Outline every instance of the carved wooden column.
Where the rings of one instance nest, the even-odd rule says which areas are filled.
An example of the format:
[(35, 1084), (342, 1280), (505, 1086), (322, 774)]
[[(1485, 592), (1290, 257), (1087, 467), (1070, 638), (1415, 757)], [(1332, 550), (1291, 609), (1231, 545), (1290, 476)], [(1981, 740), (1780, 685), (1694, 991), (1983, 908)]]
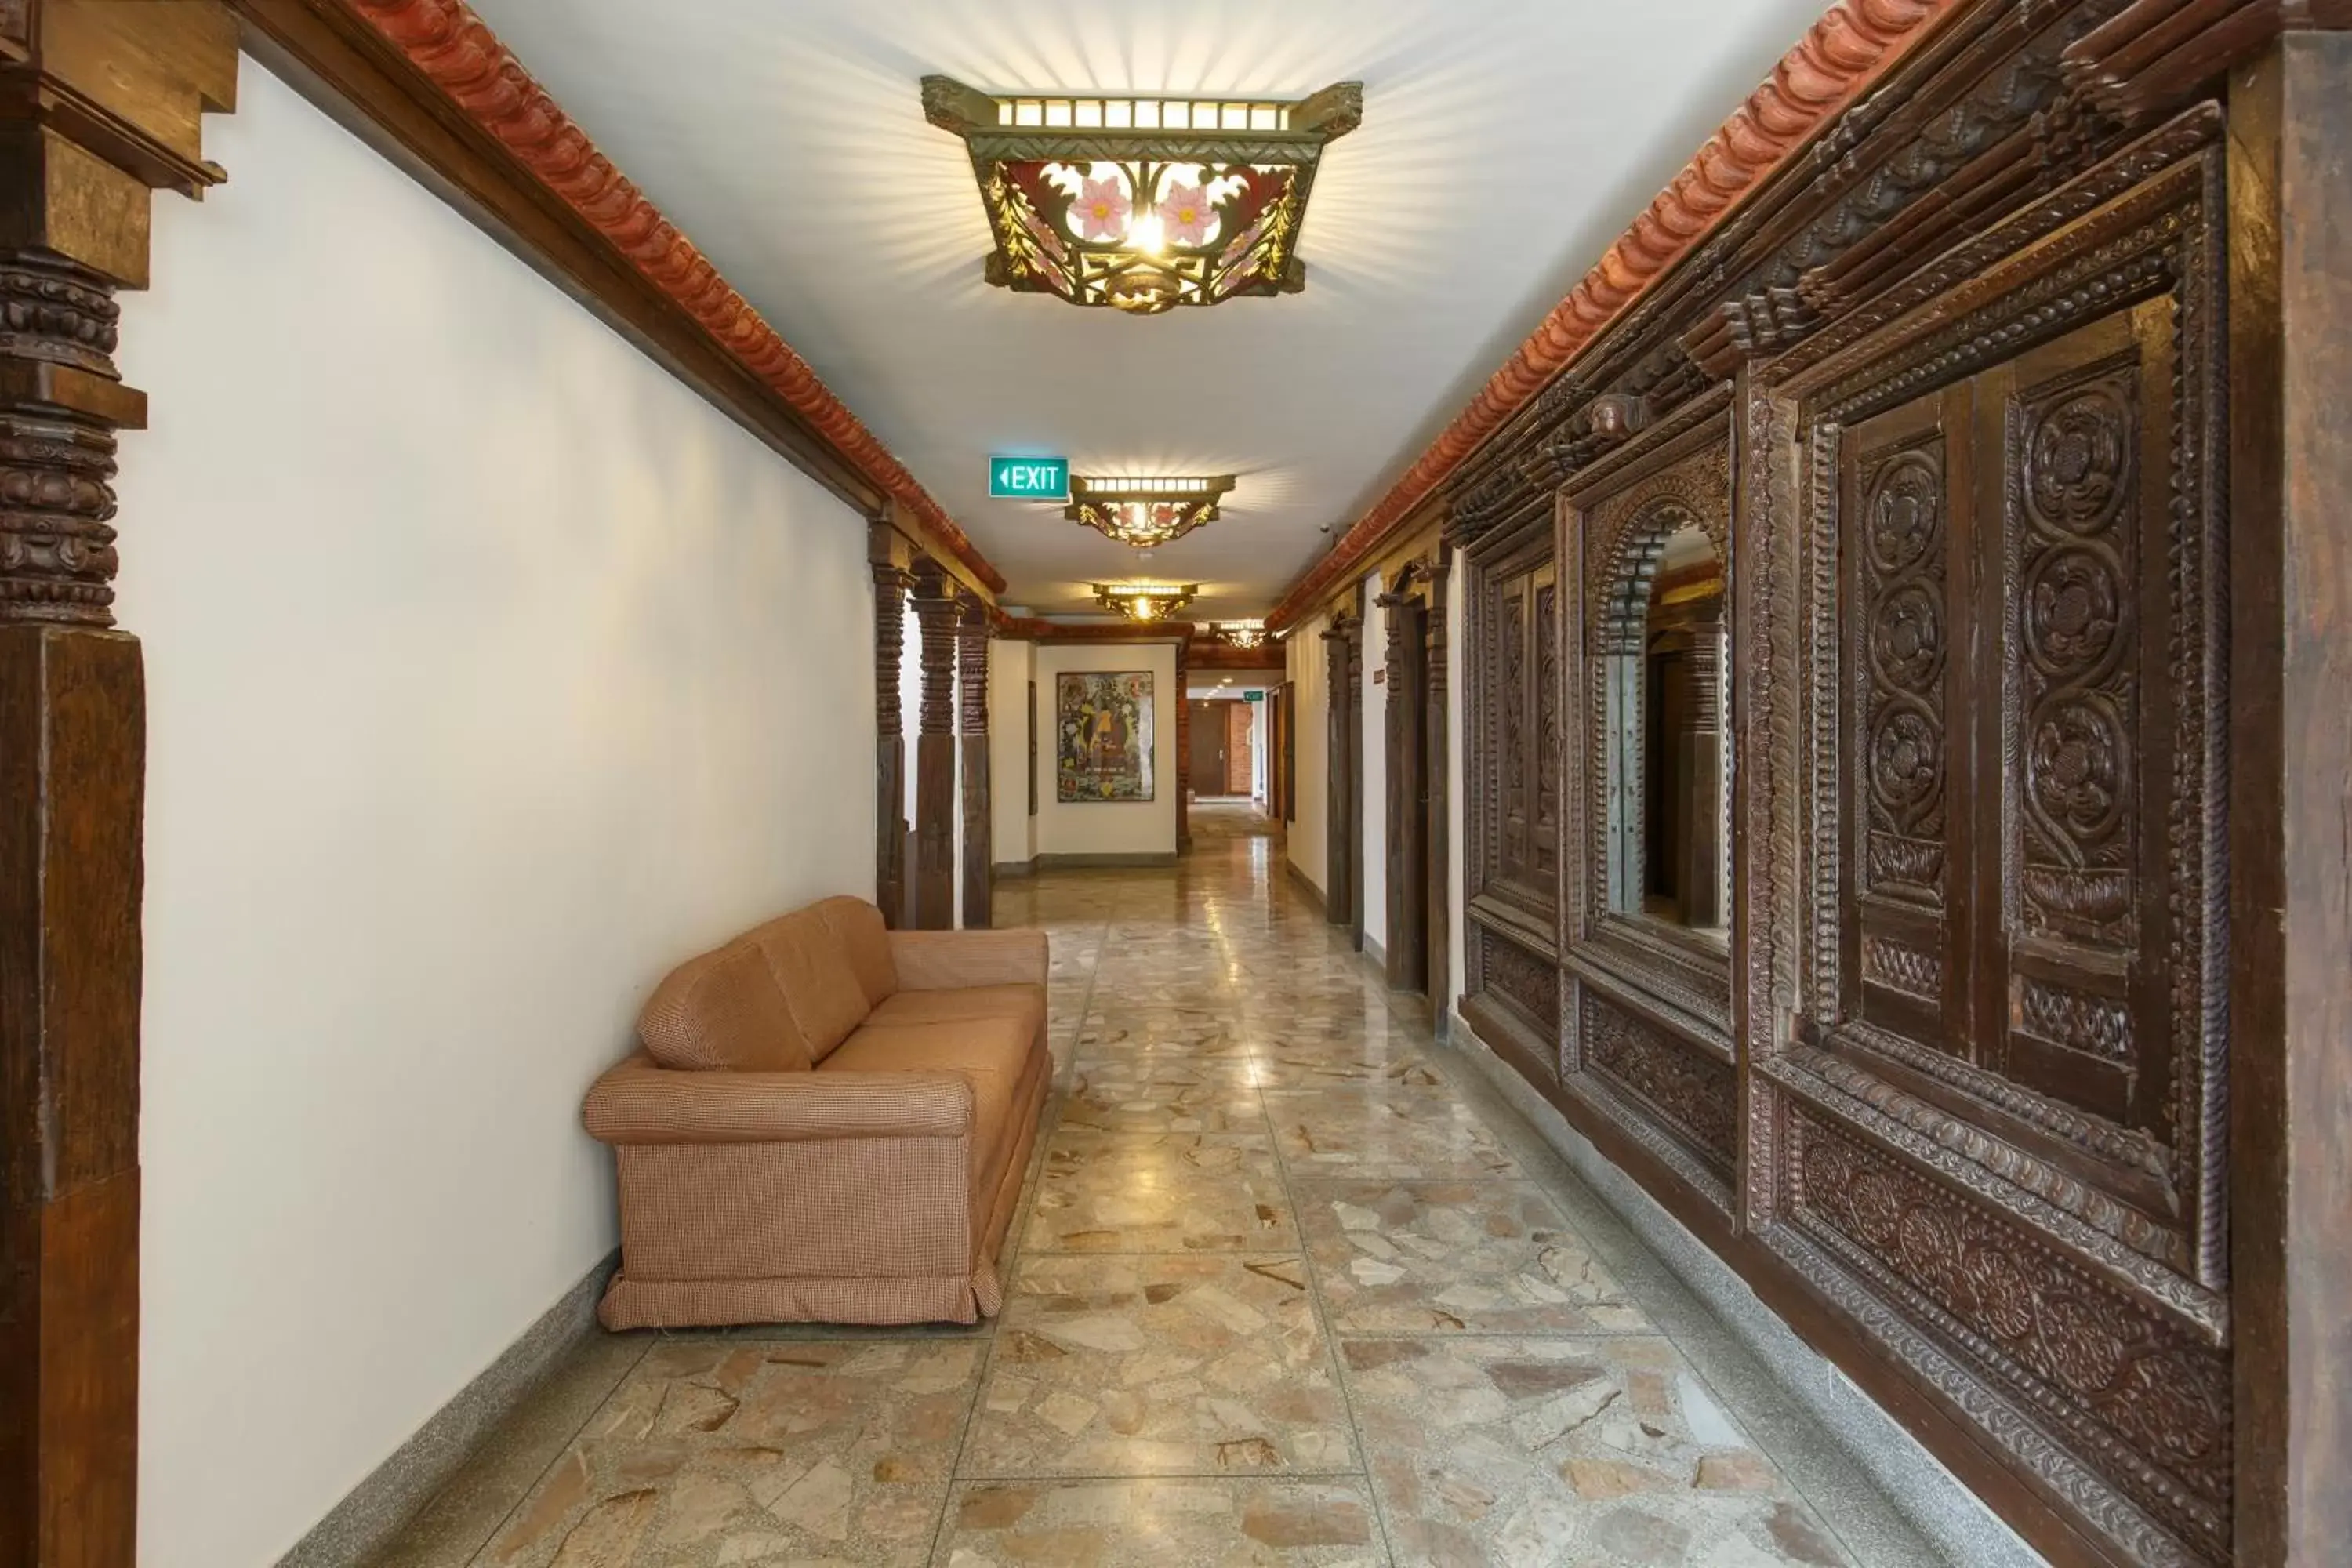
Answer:
[(1431, 576), (1424, 659), (1426, 738), (1424, 743), (1428, 806), (1427, 967), (1428, 994), (1442, 1027), (1448, 1005), (1451, 983), (1450, 898), (1450, 776), (1451, 758), (1448, 689), (1447, 597), (1450, 571), (1446, 548), (1440, 544)]
[(1179, 639), (1175, 648), (1174, 684), (1176, 775), (1175, 779), (1176, 841), (1179, 852), (1191, 848), (1189, 809), (1191, 788), (1191, 704), (1188, 683), (1190, 635)]
[(1391, 589), (1376, 599), (1386, 613), (1384, 735), (1385, 972), (1390, 988), (1409, 992), (1427, 987), (1426, 933), (1427, 843), (1431, 829), (1428, 816), (1424, 668), (1425, 640), (1424, 572), (1417, 562), (1401, 570)]
[(1360, 642), (1360, 625), (1341, 614), (1322, 635), (1327, 649), (1327, 714), (1326, 909), (1328, 923), (1347, 926), (1357, 920), (1359, 891), (1354, 872), (1356, 846), (1360, 844), (1357, 816), (1359, 768), (1352, 735), (1360, 712), (1359, 677), (1351, 649)]
[(905, 605), (913, 577), (906, 563), (910, 551), (901, 534), (879, 522), (870, 531), (870, 556), (875, 585), (875, 656), (877, 732), (877, 900), (888, 925), (895, 929), (906, 924), (908, 916), (906, 858), (905, 780), (907, 764), (901, 687)]
[(962, 925), (969, 929), (988, 929), (992, 923), (992, 853), (991, 767), (989, 729), (990, 606), (976, 595), (965, 599), (959, 642), (961, 701), (960, 746), (963, 832)]
[(956, 752), (954, 684), (963, 587), (928, 556), (916, 565), (913, 600), (920, 628), (921, 685), (918, 734), (913, 926), (929, 930), (952, 929), (956, 923), (955, 882)]
[(2352, 449), (2341, 406), (2352, 363), (2352, 35), (2291, 32), (2231, 78), (2229, 338), (2232, 730), (2239, 739), (2231, 836), (2231, 1271), (2236, 1304), (2236, 1562), (2258, 1567), (2342, 1561), (2352, 1523), (2345, 1466), (2352, 1452), (2352, 1130), (2342, 1111), (2352, 1096), (2352, 981), (2345, 959), (2352, 945), (2352, 536), (2344, 526)]
[(136, 1553), (140, 1213), (139, 1128), (144, 698), (141, 645), (113, 626), (115, 433), (144, 425), (144, 401), (116, 372), (117, 289), (146, 286), (152, 188), (194, 194), (223, 176), (200, 158), (199, 112), (232, 105), (236, 66), (234, 24), (213, 4), (127, 5), (51, 0), (46, 5), (0, 5), (0, 1565), (131, 1568)]

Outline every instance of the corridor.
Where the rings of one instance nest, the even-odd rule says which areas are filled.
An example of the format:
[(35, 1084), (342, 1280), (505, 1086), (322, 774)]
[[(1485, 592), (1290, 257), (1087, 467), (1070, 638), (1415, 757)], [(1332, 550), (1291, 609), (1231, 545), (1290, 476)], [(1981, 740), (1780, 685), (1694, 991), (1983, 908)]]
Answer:
[(379, 1568), (604, 1568), (758, 1563), (1165, 1565), (1287, 1562), (1319, 1564), (1924, 1565), (1941, 1561), (1638, 1241), (1383, 984), (1283, 873), (1280, 841), (1245, 807), (1201, 809), (1195, 847), (1175, 870), (1060, 871), (999, 886), (996, 921), (1048, 931), (1057, 1092), (1006, 1259), (1003, 1314), (971, 1330), (763, 1329), (709, 1335), (605, 1335), (544, 1386), (411, 1529)]

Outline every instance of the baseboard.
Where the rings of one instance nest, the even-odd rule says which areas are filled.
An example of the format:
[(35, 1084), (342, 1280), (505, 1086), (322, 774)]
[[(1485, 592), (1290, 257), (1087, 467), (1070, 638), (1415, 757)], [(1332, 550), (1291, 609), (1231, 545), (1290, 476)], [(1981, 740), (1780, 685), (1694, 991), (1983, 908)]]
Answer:
[(1374, 968), (1385, 974), (1386, 969), (1385, 947), (1367, 932), (1362, 939), (1361, 953)]
[(620, 1258), (617, 1248), (589, 1271), (487, 1368), (436, 1413), (279, 1560), (276, 1568), (355, 1568), (395, 1539), (412, 1518), (438, 1494), (482, 1442), (562, 1361), (597, 1331), (595, 1307)]
[(1323, 890), (1310, 879), (1297, 863), (1286, 858), (1285, 863), (1289, 879), (1304, 895), (1318, 913), (1328, 913), (1328, 903)]
[(1953, 1563), (1977, 1568), (2046, 1568), (2045, 1561), (1895, 1420), (1769, 1310), (1729, 1265), (1572, 1127), (1554, 1106), (1479, 1037), (1475, 1026), (1457, 1010), (1450, 1010), (1443, 1036), (1449, 1048), (1470, 1065), (1744, 1345), (1786, 1391), (1853, 1460), (1903, 1515)]
[(1015, 879), (1034, 877), (1039, 867), (1036, 858), (1033, 858), (1018, 861), (994, 863), (992, 868), (994, 876), (1001, 879)]
[(1039, 869), (1132, 867), (1162, 868), (1179, 864), (1179, 855), (1173, 852), (1129, 852), (1125, 853), (1064, 853), (1037, 855), (1034, 863)]

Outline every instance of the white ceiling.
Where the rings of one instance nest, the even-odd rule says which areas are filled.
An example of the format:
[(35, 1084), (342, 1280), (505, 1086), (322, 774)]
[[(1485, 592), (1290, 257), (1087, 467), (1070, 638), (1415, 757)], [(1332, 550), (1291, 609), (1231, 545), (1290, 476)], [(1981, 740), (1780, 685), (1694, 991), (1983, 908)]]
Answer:
[[(1007, 600), (1043, 614), (1085, 613), (1087, 580), (1142, 574), (1202, 584), (1195, 618), (1255, 616), (1381, 493), (1811, 23), (1822, 0), (474, 0), (475, 6), (579, 122), (891, 447), (1011, 579)], [(982, 89), (1302, 96), (1339, 79), (1365, 82), (1363, 127), (1326, 152), (1302, 237), (1306, 292), (1140, 319), (989, 288), (981, 278), (990, 236), (962, 143), (923, 121), (917, 79), (937, 70)], [(986, 500), (986, 458), (997, 452), (1069, 456), (1077, 473), (1238, 473), (1222, 520), (1159, 552), (1150, 564), (1042, 505)]]

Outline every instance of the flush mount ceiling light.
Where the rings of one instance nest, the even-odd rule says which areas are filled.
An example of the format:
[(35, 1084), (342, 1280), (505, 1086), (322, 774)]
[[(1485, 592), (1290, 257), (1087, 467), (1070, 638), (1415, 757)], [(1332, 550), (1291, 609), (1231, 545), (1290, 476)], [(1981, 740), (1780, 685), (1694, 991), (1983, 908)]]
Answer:
[(988, 281), (1018, 291), (1050, 292), (1074, 303), (1152, 315), (1180, 305), (1210, 305), (1235, 296), (1296, 292), (1304, 286), (1304, 266), (1294, 251), (1323, 145), (1360, 123), (1361, 84), (1342, 82), (1302, 100), (990, 95), (940, 75), (921, 81), (926, 118), (966, 141), (995, 239), (987, 265)]
[(1198, 592), (1198, 584), (1134, 582), (1120, 584), (1091, 584), (1096, 604), (1139, 624), (1161, 621), (1189, 604)]
[(1146, 550), (1175, 540), (1219, 516), (1219, 500), (1234, 487), (1234, 477), (1228, 475), (1205, 478), (1119, 479), (1071, 477), (1071, 500), (1064, 514), (1118, 542)]
[(1214, 623), (1212, 629), (1215, 638), (1237, 648), (1253, 649), (1262, 647), (1266, 642), (1268, 634), (1261, 622)]

